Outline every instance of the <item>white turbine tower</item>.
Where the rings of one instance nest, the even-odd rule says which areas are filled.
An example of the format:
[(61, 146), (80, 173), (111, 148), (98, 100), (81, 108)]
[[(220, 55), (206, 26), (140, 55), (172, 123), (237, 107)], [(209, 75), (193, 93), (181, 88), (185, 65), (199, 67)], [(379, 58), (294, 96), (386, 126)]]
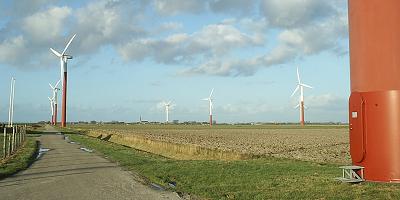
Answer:
[(52, 98), (48, 97), (49, 102), (50, 100), (51, 115), (51, 125), (54, 125), (54, 98)]
[(212, 95), (214, 90), (214, 87), (211, 91), (211, 92), (208, 98), (205, 98), (201, 100), (205, 100), (209, 102), (209, 123), (211, 127), (212, 125), (212, 119), (213, 121), (212, 117), (213, 101)]
[(306, 84), (302, 83), (300, 78), (298, 66), (297, 68), (297, 78), (298, 82), (296, 87), (291, 96), (292, 97), (293, 97), (295, 93), (299, 90), (300, 90), (300, 94), (299, 103), (295, 108), (299, 107), (300, 109), (300, 123), (303, 127), (305, 123), (304, 116), (304, 87), (312, 89), (313, 87)]
[(10, 100), (9, 111), (9, 117), (8, 126), (11, 127), (13, 126), (14, 107), (14, 103), (15, 89), (15, 79), (13, 76), (11, 79), (10, 99), (8, 100)]
[(72, 56), (70, 55), (64, 54), (67, 52), (66, 51), (73, 40), (75, 38), (76, 34), (69, 40), (69, 41), (62, 52), (63, 53), (60, 53), (55, 50), (51, 48), (50, 49), (58, 58), (59, 56), (61, 67), (61, 79), (59, 80), (63, 80), (62, 85), (62, 113), (61, 126), (64, 127), (66, 126), (66, 105), (67, 97), (66, 99), (67, 89), (67, 61), (68, 59), (72, 59)]
[(49, 83), (49, 85), (52, 90), (53, 94), (52, 98), (54, 107), (53, 106), (53, 111), (52, 116), (53, 116), (52, 120), (52, 124), (55, 125), (57, 125), (58, 108), (58, 92), (60, 89), (59, 90), (58, 86), (61, 80), (57, 80), (59, 81), (53, 86)]
[(170, 101), (167, 103), (164, 102), (165, 109), (166, 115), (166, 123), (169, 123), (169, 110), (171, 105), (171, 101)]

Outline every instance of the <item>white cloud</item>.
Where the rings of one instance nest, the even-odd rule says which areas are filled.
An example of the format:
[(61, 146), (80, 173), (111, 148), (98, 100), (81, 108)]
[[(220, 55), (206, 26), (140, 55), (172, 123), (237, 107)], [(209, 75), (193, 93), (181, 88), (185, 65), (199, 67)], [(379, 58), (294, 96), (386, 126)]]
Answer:
[(23, 58), (26, 54), (27, 53), (26, 42), (23, 36), (19, 35), (19, 36), (9, 39), (3, 40), (0, 44), (0, 62), (17, 63), (24, 59)]
[(261, 68), (284, 64), (291, 62), (298, 58), (316, 54), (327, 51), (339, 56), (342, 55), (346, 48), (343, 41), (347, 36), (347, 16), (341, 15), (337, 16), (333, 16), (319, 23), (307, 25), (300, 28), (286, 29), (280, 32), (277, 39), (279, 43), (270, 51), (264, 55), (260, 55), (245, 59), (239, 60), (231, 57), (225, 58), (215, 58), (206, 62), (202, 63), (197, 66), (181, 71), (180, 74), (189, 75), (196, 75), (203, 74), (223, 76), (249, 76), (254, 74)]
[(228, 53), (233, 49), (263, 44), (263, 39), (255, 35), (248, 35), (242, 32), (233, 26), (224, 24), (212, 24), (206, 26), (201, 30), (190, 35), (184, 33), (171, 35), (163, 39), (156, 40), (154, 39), (137, 39), (119, 47), (119, 51), (125, 60), (142, 60), (147, 57), (155, 60), (156, 62), (169, 64), (170, 63), (183, 63), (192, 62), (197, 56), (223, 55)]
[(153, 4), (156, 11), (163, 15), (175, 15), (181, 13), (199, 13), (205, 10), (206, 6), (205, 2), (197, 0), (154, 0)]
[(216, 13), (235, 14), (243, 15), (248, 14), (255, 13), (257, 5), (260, 4), (260, 0), (254, 0), (250, 1), (246, 0), (153, 0), (153, 6), (156, 11), (162, 15), (174, 15), (186, 13), (193, 14), (200, 14), (208, 11)]
[[(77, 8), (65, 6), (58, 7), (54, 5), (52, 0), (33, 0), (25, 4), (13, 2), (13, 8), (20, 8), (26, 12), (14, 13), (0, 29), (0, 50), (4, 52), (0, 57), (0, 62), (16, 66), (21, 66), (40, 62), (42, 66), (48, 63), (49, 57), (48, 47), (61, 48), (65, 45), (66, 35), (70, 36), (73, 32), (78, 34), (70, 50), (76, 55), (82, 56), (95, 54), (104, 47), (114, 48), (125, 61), (142, 61), (146, 59), (165, 64), (177, 64), (191, 67), (182, 71), (183, 74), (206, 74), (222, 76), (251, 76), (261, 68), (287, 63), (296, 59), (326, 51), (341, 55), (346, 52), (341, 40), (347, 37), (347, 18), (343, 9), (343, 0), (326, 1), (314, 0), (258, 0), (254, 1), (234, 0), (157, 0), (149, 1), (107, 0), (91, 1)], [(160, 15), (177, 15), (182, 13), (201, 14), (209, 15), (219, 13), (230, 16), (220, 24), (209, 24), (192, 33), (185, 32), (185, 24), (179, 21), (164, 22), (155, 20)], [(273, 31), (278, 31), (278, 38), (268, 38), (268, 41), (278, 41), (275, 47), (267, 53), (238, 59), (234, 52), (268, 45), (266, 38)], [(33, 52), (24, 59), (17, 59), (16, 55), (26, 52)], [(150, 8), (156, 12), (146, 12)], [(166, 32), (173, 35), (163, 36)], [(154, 26), (147, 25), (155, 22)]]
[(286, 28), (299, 27), (323, 20), (325, 18), (335, 14), (336, 10), (332, 2), (331, 1), (311, 0), (262, 0), (261, 11), (272, 25), (277, 27)]
[(329, 94), (315, 95), (311, 95), (305, 98), (306, 103), (308, 107), (315, 109), (330, 111), (335, 110), (347, 110), (347, 108), (348, 100), (345, 98), (336, 96), (336, 95), (331, 94), (327, 93)]
[(199, 75), (204, 74), (220, 76), (248, 76), (253, 75), (256, 70), (262, 65), (263, 61), (261, 57), (247, 60), (235, 60), (233, 59), (221, 61), (215, 58), (203, 63), (196, 67), (185, 69), (179, 72), (180, 75)]
[(214, 25), (209, 25), (204, 28), (199, 32), (193, 35), (193, 41), (192, 45), (201, 48), (211, 48), (214, 52), (212, 53), (218, 54), (223, 53), (232, 49), (236, 47), (242, 47), (250, 45), (262, 45), (264, 41), (263, 42), (263, 38), (261, 38), (256, 35), (251, 36), (243, 33), (239, 30), (233, 26), (229, 25), (219, 24), (212, 24)]
[(301, 28), (292, 29), (283, 31), (278, 37), (281, 42), (282, 43), (287, 46), (292, 47), (301, 52), (305, 55), (309, 55), (317, 53), (324, 50), (330, 50), (334, 49), (337, 45), (339, 40), (344, 38), (347, 34), (347, 20), (343, 17), (334, 17), (328, 20), (316, 25), (312, 25)]
[(157, 31), (160, 32), (165, 30), (168, 31), (172, 31), (179, 30), (183, 28), (183, 24), (182, 23), (174, 22), (164, 22), (166, 23), (162, 23), (159, 30)]
[(27, 35), (31, 36), (31, 39), (36, 43), (46, 42), (57, 39), (63, 34), (65, 24), (65, 20), (71, 13), (71, 8), (67, 7), (53, 7), (42, 12), (38, 12), (34, 14), (23, 19), (23, 24), (22, 28)]
[[(49, 47), (60, 49), (64, 47), (66, 41), (74, 32), (78, 35), (69, 50), (76, 55), (82, 56), (95, 54), (104, 46), (113, 46), (124, 43), (133, 38), (146, 34), (145, 30), (139, 26), (137, 22), (143, 12), (142, 6), (146, 5), (142, 1), (108, 0), (101, 0), (84, 4), (80, 7), (76, 8), (65, 6), (55, 6), (51, 4), (54, 1), (38, 0), (33, 0), (22, 4), (14, 2), (11, 3), (11, 8), (21, 8), (27, 12), (16, 12), (6, 18), (0, 29), (0, 41), (1, 49), (0, 62), (12, 66), (21, 68), (34, 67), (43, 67), (55, 61), (49, 50)], [(16, 56), (22, 54), (27, 55), (22, 59), (17, 59)]]
[(232, 12), (237, 12), (240, 14), (247, 14), (254, 10), (258, 1), (254, 0), (250, 1), (246, 0), (213, 0), (209, 2), (209, 7), (211, 11), (215, 12), (219, 12), (232, 14)]
[(0, 12), (0, 16), (5, 15), (3, 16), (22, 18), (31, 14), (39, 11), (44, 8), (50, 4), (57, 2), (59, 0), (30, 0), (28, 1), (14, 1), (4, 2), (0, 3), (0, 10), (3, 12)]
[(76, 20), (76, 27), (72, 30), (79, 35), (76, 43), (79, 44), (78, 53), (83, 53), (87, 54), (97, 52), (102, 46), (109, 45), (117, 45), (125, 42), (132, 38), (136, 37), (145, 33), (144, 29), (138, 26), (135, 21), (138, 17), (141, 6), (129, 1), (97, 1), (90, 3), (85, 7), (78, 9), (75, 14)]
[(229, 103), (227, 104), (226, 104), (222, 106), (219, 107), (219, 111), (223, 113), (234, 113), (232, 114), (239, 113), (241, 111), (240, 106), (236, 105), (234, 105)]

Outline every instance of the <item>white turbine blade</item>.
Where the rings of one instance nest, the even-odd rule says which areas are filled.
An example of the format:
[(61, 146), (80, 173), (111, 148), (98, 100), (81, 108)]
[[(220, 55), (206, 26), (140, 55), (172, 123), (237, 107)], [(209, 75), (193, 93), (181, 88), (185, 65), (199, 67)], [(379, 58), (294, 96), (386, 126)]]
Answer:
[(168, 106), (171, 105), (171, 101), (170, 100), (167, 104)]
[(211, 98), (214, 90), (214, 88), (212, 88), (212, 90), (209, 96), (209, 98)]
[(56, 87), (54, 87), (49, 83), (49, 85), (53, 91), (55, 88)]
[(293, 97), (295, 93), (299, 90), (299, 85), (297, 85), (297, 86), (291, 95), (291, 97)]
[(58, 80), (58, 81), (54, 87), (54, 88), (58, 89), (57, 88), (61, 80)]
[(297, 104), (294, 108), (297, 109), (295, 108), (299, 108), (300, 104)]
[(298, 83), (301, 84), (300, 75), (299, 74), (299, 70), (297, 66), (297, 75)]
[(312, 89), (314, 87), (301, 83), (303, 84), (299, 84), (302, 86)]
[(69, 41), (66, 46), (61, 55), (64, 55), (69, 46), (75, 37), (76, 35), (75, 33), (73, 36)]
[(52, 116), (54, 113), (54, 105), (52, 101), (50, 101), (51, 110)]
[(210, 98), (205, 98), (200, 100), (204, 100), (208, 101), (209, 99)]
[(54, 55), (55, 54), (57, 57), (61, 57), (61, 54), (55, 50), (51, 48), (50, 49)]

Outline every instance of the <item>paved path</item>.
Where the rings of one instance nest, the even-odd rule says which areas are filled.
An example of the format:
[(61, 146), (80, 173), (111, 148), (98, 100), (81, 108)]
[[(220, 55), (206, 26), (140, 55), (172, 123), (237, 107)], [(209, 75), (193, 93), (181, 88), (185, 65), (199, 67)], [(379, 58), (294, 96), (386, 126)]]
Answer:
[[(78, 200), (79, 199), (92, 200), (108, 199), (106, 200), (141, 199), (149, 200), (156, 199), (179, 199), (176, 194), (168, 191), (163, 191), (155, 190), (139, 182), (137, 178), (129, 172), (125, 171), (113, 163), (95, 154), (80, 150), (80, 146), (76, 144), (71, 144), (64, 140), (62, 135), (50, 134), (40, 136), (41, 147), (52, 149), (46, 153), (28, 169), (4, 180), (0, 181), (0, 199), (23, 199), (38, 200), (57, 199), (61, 200), (68, 199)], [(47, 130), (50, 132), (54, 130)]]

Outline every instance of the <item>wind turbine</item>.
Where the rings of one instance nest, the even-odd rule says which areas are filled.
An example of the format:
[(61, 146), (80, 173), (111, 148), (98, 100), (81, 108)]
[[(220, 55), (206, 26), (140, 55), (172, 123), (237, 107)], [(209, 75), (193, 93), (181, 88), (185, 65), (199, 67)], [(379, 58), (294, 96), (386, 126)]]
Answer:
[(58, 106), (58, 92), (60, 89), (59, 90), (58, 86), (61, 80), (57, 80), (59, 81), (54, 85), (56, 86), (52, 86), (49, 82), (49, 86), (51, 87), (53, 94), (52, 98), (54, 107), (53, 108), (54, 113), (52, 113), (53, 115), (53, 125), (57, 125)]
[(304, 116), (304, 87), (312, 89), (313, 87), (306, 84), (302, 83), (300, 78), (298, 66), (297, 68), (297, 78), (298, 82), (296, 87), (291, 96), (292, 97), (293, 97), (295, 93), (299, 90), (300, 90), (300, 94), (299, 103), (295, 108), (300, 108), (300, 123), (303, 127), (305, 123)]
[(50, 100), (51, 114), (51, 125), (54, 125), (55, 124), (54, 119), (54, 98), (52, 98), (48, 97), (49, 102)]
[(214, 87), (211, 91), (211, 92), (208, 98), (201, 99), (204, 100), (209, 101), (209, 122), (211, 128), (212, 125), (212, 117), (213, 101), (212, 96), (214, 89)]
[(171, 101), (170, 101), (167, 103), (164, 102), (165, 109), (166, 113), (166, 123), (169, 123), (169, 109), (171, 105)]
[(63, 80), (62, 85), (62, 113), (61, 126), (64, 127), (66, 126), (66, 115), (67, 87), (67, 60), (69, 59), (71, 59), (74, 58), (70, 55), (64, 54), (67, 52), (66, 51), (73, 40), (75, 38), (76, 34), (74, 34), (67, 44), (62, 52), (63, 53), (60, 53), (55, 50), (51, 48), (50, 49), (54, 55), (55, 54), (58, 58), (59, 56), (61, 67), (61, 79), (59, 80)]

